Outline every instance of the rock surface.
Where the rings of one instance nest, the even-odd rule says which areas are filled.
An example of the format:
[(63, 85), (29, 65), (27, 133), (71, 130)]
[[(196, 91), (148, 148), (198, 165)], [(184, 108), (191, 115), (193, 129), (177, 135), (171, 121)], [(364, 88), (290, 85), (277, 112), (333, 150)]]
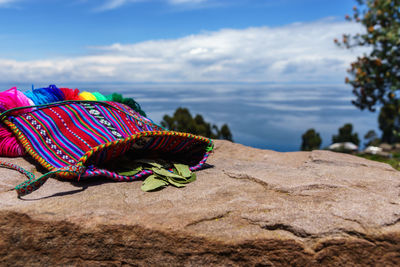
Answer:
[[(366, 265), (389, 266), (400, 266), (400, 173), (387, 165), (344, 154), (324, 151), (282, 153), (251, 148), (225, 141), (216, 141), (216, 148), (208, 162), (209, 168), (197, 172), (198, 180), (182, 189), (169, 187), (157, 192), (147, 193), (140, 191), (141, 182), (118, 183), (100, 179), (84, 182), (73, 182), (50, 179), (41, 189), (19, 200), (15, 192), (9, 190), (26, 178), (12, 170), (0, 169), (0, 265), (24, 266), (29, 265), (73, 265), (96, 266), (151, 265), (197, 266), (202, 265), (315, 266)], [(35, 166), (23, 159), (3, 159), (34, 171)]]

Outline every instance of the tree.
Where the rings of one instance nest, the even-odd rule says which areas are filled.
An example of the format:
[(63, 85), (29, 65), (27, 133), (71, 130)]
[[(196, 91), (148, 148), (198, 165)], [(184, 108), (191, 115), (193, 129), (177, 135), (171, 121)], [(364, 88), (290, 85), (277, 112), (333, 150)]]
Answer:
[(395, 104), (385, 104), (381, 109), (378, 117), (379, 127), (382, 132), (381, 142), (385, 142), (391, 144), (399, 141), (400, 139), (399, 135), (400, 125), (400, 113), (399, 106)]
[(335, 43), (346, 48), (360, 47), (371, 48), (354, 62), (348, 70), (351, 78), (346, 77), (346, 82), (352, 86), (356, 100), (352, 101), (354, 105), (361, 109), (367, 108), (371, 111), (375, 111), (376, 107), (382, 104), (384, 105), (388, 103), (399, 105), (400, 89), (400, 0), (357, 0), (358, 5), (353, 8), (353, 16), (346, 15), (347, 20), (361, 23), (366, 30), (364, 33), (359, 33), (355, 35), (344, 34), (341, 42), (335, 39)]
[(358, 146), (360, 142), (359, 138), (357, 133), (352, 133), (353, 129), (353, 125), (350, 123), (346, 123), (348, 124), (344, 124), (338, 131), (338, 135), (333, 135), (332, 138), (332, 143), (339, 143), (346, 142), (350, 142)]
[(322, 140), (319, 133), (318, 133), (313, 129), (309, 129), (302, 135), (302, 139), (301, 150), (304, 151), (309, 151), (317, 149), (319, 149), (322, 142)]
[(220, 131), (219, 131), (221, 138), (226, 140), (233, 141), (231, 132), (227, 124), (223, 124)]
[(182, 132), (187, 132), (215, 139), (223, 139), (233, 141), (231, 132), (227, 124), (222, 125), (220, 129), (216, 125), (212, 125), (204, 120), (202, 116), (198, 114), (193, 118), (190, 112), (187, 108), (181, 108), (181, 107), (177, 109), (172, 117), (168, 115), (164, 115), (161, 125), (166, 128), (170, 130)]
[(366, 141), (364, 145), (366, 146), (364, 147), (373, 146), (378, 146), (380, 143), (381, 142), (379, 138), (378, 137), (377, 133), (373, 130), (369, 130), (364, 136), (364, 138)]

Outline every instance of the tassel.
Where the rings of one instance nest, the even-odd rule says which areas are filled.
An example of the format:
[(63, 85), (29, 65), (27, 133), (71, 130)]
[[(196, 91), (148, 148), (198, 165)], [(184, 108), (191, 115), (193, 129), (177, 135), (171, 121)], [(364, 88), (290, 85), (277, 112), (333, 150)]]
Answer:
[(84, 99), (82, 100), (96, 101), (96, 97), (91, 93), (86, 91), (82, 92), (81, 91), (80, 96)]
[[(22, 146), (17, 139), (13, 134), (4, 124), (0, 124), (0, 155), (3, 156), (13, 157), (22, 156), (26, 154)], [(29, 106), (34, 103), (22, 93), (23, 92), (18, 91), (16, 87), (10, 89), (0, 93), (0, 113), (10, 109), (23, 106)]]
[(18, 107), (25, 106), (30, 106), (33, 102), (15, 87), (14, 87), (10, 89), (0, 93), (0, 112), (4, 112), (6, 110)]
[(83, 100), (83, 99), (80, 95), (79, 97), (80, 92), (79, 89), (59, 88), (63, 93), (65, 98), (63, 99), (66, 100)]
[(122, 94), (114, 93), (110, 95), (107, 95), (106, 97), (108, 101), (112, 101), (124, 104), (130, 107), (143, 116), (146, 117), (146, 113), (142, 110), (139, 104), (132, 98), (123, 98)]
[(9, 129), (4, 126), (3, 126), (1, 127), (0, 128), (0, 156), (12, 157), (16, 157), (25, 155), (25, 151), (23, 147), (18, 141), (16, 137), (14, 135)]
[(49, 87), (45, 88), (40, 88), (34, 89), (30, 91), (25, 92), (25, 95), (32, 100), (35, 104), (36, 105), (48, 104), (49, 103), (62, 101), (66, 98), (65, 97), (64, 93), (58, 88), (54, 85), (50, 85)]
[(107, 98), (102, 94), (98, 92), (93, 92), (95, 93), (92, 93), (96, 98), (97, 101), (107, 101)]

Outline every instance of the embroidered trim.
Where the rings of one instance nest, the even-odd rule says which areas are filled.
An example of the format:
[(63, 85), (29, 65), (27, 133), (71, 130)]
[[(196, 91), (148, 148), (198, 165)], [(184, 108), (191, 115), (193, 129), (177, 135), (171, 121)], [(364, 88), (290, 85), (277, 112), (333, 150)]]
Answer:
[(105, 127), (117, 138), (121, 138), (123, 137), (112, 124), (112, 123), (107, 120), (96, 107), (90, 103), (83, 103), (82, 106), (95, 118)]
[(28, 121), (35, 127), (38, 132), (43, 138), (44, 141), (45, 139), (45, 142), (56, 154), (64, 160), (71, 164), (75, 163), (75, 160), (74, 160), (64, 153), (63, 152), (62, 150), (58, 149), (56, 145), (55, 145), (50, 137), (48, 137), (46, 131), (43, 130), (41, 125), (30, 115), (26, 115), (24, 116), (27, 121)]

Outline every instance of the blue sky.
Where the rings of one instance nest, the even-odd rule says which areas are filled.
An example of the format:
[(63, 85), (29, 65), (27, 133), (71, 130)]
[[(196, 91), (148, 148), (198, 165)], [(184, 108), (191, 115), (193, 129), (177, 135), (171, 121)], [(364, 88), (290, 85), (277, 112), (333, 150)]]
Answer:
[(132, 0), (0, 0), (0, 82), (16, 81), (29, 82), (45, 81), (62, 82), (69, 81), (92, 82), (237, 82), (342, 83), (349, 63), (357, 54), (353, 51), (345, 51), (335, 47), (332, 40), (343, 33), (361, 31), (358, 26), (344, 21), (344, 15), (350, 13), (355, 1), (347, 0)]

